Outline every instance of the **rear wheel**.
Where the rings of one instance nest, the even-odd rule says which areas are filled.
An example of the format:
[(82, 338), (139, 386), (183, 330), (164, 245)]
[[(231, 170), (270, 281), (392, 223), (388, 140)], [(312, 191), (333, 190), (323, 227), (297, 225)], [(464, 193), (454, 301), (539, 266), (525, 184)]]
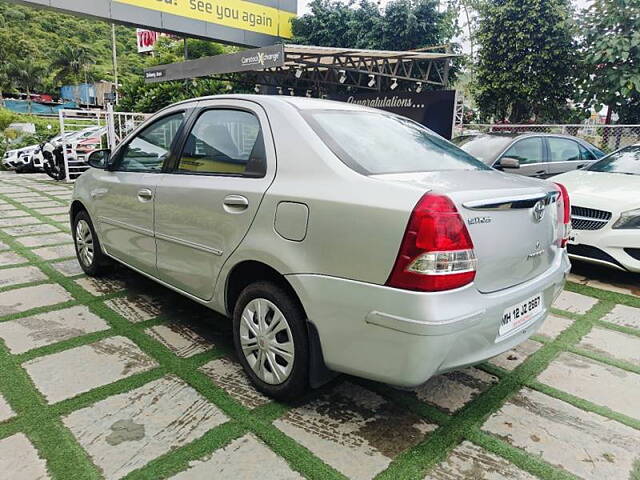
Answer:
[(74, 217), (72, 228), (77, 258), (82, 269), (88, 276), (98, 276), (104, 273), (106, 267), (109, 263), (108, 259), (102, 252), (98, 238), (88, 213), (83, 209)]
[(308, 387), (308, 364), (309, 352), (304, 313), (293, 297), (279, 286), (269, 282), (259, 282), (248, 286), (241, 294), (234, 310), (233, 330), (235, 347), (243, 368), (257, 388), (262, 392), (275, 398), (285, 400), (294, 398), (302, 394)]

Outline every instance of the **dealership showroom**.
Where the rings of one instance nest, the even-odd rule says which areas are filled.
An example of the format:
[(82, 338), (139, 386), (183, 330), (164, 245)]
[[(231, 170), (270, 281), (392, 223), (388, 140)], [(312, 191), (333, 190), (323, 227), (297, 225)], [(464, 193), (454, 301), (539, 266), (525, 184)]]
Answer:
[(629, 0), (0, 0), (0, 480), (312, 479), (317, 480), (640, 480), (640, 3)]

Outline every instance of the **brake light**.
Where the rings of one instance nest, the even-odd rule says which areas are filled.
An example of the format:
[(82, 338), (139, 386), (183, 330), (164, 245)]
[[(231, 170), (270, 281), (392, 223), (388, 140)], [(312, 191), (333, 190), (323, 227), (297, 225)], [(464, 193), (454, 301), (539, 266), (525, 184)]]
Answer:
[(569, 195), (565, 186), (559, 183), (554, 183), (559, 191), (559, 196), (557, 200), (559, 231), (559, 243), (561, 248), (566, 247), (570, 236), (571, 228), (571, 208)]
[(427, 193), (421, 199), (413, 210), (393, 269), (386, 285), (397, 288), (418, 291), (440, 291), (458, 288), (471, 283), (475, 279), (477, 262), (471, 238), (462, 218), (452, 201), (446, 196)]

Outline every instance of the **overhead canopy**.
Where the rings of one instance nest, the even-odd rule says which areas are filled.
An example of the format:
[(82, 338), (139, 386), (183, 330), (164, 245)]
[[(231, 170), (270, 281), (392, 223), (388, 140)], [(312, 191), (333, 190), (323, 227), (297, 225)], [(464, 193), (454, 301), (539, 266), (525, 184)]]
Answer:
[(286, 44), (248, 50), (233, 54), (202, 58), (195, 60), (154, 67), (145, 71), (146, 81), (152, 82), (210, 76), (239, 80), (238, 73), (242, 72), (240, 80), (246, 83), (298, 90), (309, 89), (319, 91), (323, 88), (340, 85), (369, 90), (393, 90), (399, 86), (421, 89), (424, 84), (442, 88), (447, 87), (450, 65), (456, 55), (449, 52), (447, 46), (407, 51), (394, 51), (312, 46)]

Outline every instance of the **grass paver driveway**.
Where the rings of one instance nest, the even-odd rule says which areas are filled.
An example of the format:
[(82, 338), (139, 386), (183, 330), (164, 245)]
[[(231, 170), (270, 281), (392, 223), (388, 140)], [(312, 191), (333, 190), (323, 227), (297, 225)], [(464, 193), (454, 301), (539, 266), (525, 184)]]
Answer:
[(547, 323), (527, 343), (482, 365), (442, 375), (413, 390), (403, 390), (343, 375), (293, 404), (273, 402), (253, 389), (234, 358), (230, 321), (125, 268), (115, 268), (105, 279), (86, 278), (76, 262), (66, 215), (71, 185), (54, 183), (42, 175), (18, 175), (2, 172), (0, 181), (0, 479), (245, 479), (492, 479), (640, 479), (640, 276), (577, 264)]

